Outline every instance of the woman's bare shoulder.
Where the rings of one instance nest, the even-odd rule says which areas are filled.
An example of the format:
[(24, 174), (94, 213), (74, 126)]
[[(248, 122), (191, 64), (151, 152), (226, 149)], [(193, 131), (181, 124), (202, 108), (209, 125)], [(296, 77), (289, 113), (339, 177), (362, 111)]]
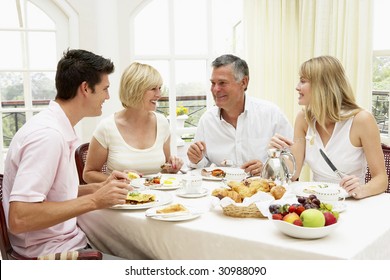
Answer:
[(366, 110), (362, 110), (356, 114), (354, 118), (354, 122), (360, 124), (367, 124), (367, 122), (376, 123), (376, 121), (374, 117), (371, 113)]

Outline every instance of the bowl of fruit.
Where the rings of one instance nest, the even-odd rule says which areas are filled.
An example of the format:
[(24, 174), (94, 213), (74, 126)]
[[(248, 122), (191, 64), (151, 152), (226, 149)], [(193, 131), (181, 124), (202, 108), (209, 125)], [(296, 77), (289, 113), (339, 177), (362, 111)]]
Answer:
[(292, 237), (304, 239), (318, 239), (327, 236), (337, 228), (339, 224), (339, 213), (332, 210), (332, 205), (323, 203), (314, 195), (310, 195), (309, 197), (298, 197), (297, 202), (290, 203), (281, 201), (274, 201), (269, 206), (269, 213), (268, 217), (279, 231), (287, 235)]

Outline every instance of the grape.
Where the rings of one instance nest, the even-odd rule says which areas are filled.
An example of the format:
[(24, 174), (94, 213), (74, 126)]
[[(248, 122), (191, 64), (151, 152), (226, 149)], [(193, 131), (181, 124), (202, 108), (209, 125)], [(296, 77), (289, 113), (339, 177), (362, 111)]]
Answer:
[(284, 204), (281, 212), (289, 212), (289, 210), (290, 204)]
[(306, 198), (302, 196), (298, 197), (298, 202), (302, 204), (305, 204), (306, 202)]
[(280, 213), (280, 211), (281, 205), (277, 204), (272, 204), (269, 206), (269, 210), (271, 214), (276, 214)]
[(305, 209), (311, 209), (312, 207), (313, 206), (309, 203), (305, 203), (304, 205)]
[(317, 199), (316, 195), (312, 194), (310, 195), (309, 196), (308, 198), (311, 200), (316, 199)]
[(320, 206), (321, 203), (319, 199), (315, 198), (316, 199), (312, 199), (311, 202), (312, 203), (318, 206)]
[(316, 209), (320, 208), (318, 207), (320, 206), (314, 203), (310, 203), (311, 207), (311, 208)]

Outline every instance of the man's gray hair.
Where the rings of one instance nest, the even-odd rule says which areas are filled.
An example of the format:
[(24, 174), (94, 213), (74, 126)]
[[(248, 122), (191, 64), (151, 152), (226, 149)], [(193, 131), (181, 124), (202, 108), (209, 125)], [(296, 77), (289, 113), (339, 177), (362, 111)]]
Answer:
[(237, 82), (241, 81), (242, 80), (244, 76), (248, 76), (249, 79), (249, 69), (247, 64), (246, 61), (238, 57), (231, 54), (226, 54), (216, 58), (212, 63), (212, 68), (217, 68), (228, 65), (232, 65), (234, 76)]

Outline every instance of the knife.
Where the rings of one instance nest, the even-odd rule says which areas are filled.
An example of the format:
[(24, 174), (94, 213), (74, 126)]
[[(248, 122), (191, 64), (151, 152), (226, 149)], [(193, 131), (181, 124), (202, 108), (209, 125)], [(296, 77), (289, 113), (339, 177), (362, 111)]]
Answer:
[(335, 166), (327, 156), (323, 150), (321, 149), (319, 149), (320, 152), (322, 156), (328, 165), (333, 171), (335, 173), (342, 179), (343, 177), (343, 175)]

